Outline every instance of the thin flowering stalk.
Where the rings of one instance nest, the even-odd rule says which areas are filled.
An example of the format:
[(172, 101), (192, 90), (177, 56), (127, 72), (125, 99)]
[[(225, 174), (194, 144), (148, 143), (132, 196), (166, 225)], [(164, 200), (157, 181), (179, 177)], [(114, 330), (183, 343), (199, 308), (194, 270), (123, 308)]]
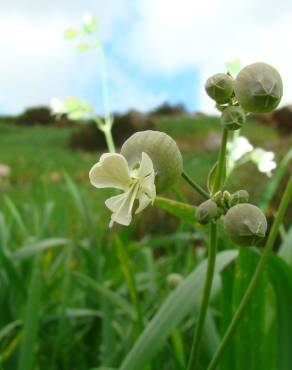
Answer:
[[(203, 332), (205, 320), (209, 302), (213, 279), (216, 260), (217, 244), (217, 226), (215, 222), (211, 222), (210, 227), (210, 235), (208, 256), (208, 260), (207, 273), (204, 287), (203, 296), (199, 313), (198, 321), (195, 330), (193, 338), (192, 347), (187, 370), (195, 369), (198, 360), (198, 356)], [(222, 135), (221, 143), (218, 160), (218, 168), (216, 176), (215, 181), (213, 192), (215, 193), (220, 190), (220, 186), (223, 174), (225, 163), (226, 149), (228, 134), (228, 130), (224, 128)]]
[(292, 196), (292, 175), (290, 175), (289, 181), (283, 196), (275, 219), (267, 241), (265, 247), (264, 251), (258, 264), (256, 270), (241, 302), (216, 352), (215, 353), (207, 370), (215, 370), (218, 365), (221, 358), (224, 352), (229, 344), (232, 337), (238, 325), (243, 317), (254, 292), (266, 267), (267, 262), (269, 257), (272, 253), (275, 240), (284, 217), (287, 208)]
[(201, 195), (205, 198), (208, 199), (210, 198), (209, 194), (197, 183), (184, 171), (182, 174), (183, 179), (194, 189)]

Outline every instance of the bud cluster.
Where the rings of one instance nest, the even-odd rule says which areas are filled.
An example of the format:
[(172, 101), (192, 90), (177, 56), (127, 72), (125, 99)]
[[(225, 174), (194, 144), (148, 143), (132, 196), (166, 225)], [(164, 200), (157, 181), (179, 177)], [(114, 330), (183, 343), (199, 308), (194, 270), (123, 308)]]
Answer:
[(246, 123), (246, 113), (264, 113), (273, 111), (280, 103), (283, 93), (283, 85), (281, 77), (277, 70), (273, 67), (265, 63), (254, 63), (242, 69), (234, 80), (230, 74), (218, 73), (208, 78), (205, 84), (205, 88), (207, 95), (216, 102), (216, 108), (222, 112), (221, 117), (221, 123), (227, 129), (233, 131), (239, 129)]
[(231, 239), (235, 243), (241, 246), (256, 245), (260, 244), (265, 236), (267, 228), (267, 222), (265, 216), (261, 210), (257, 207), (248, 203), (249, 195), (246, 190), (239, 190), (232, 194), (227, 191), (219, 191), (210, 199), (199, 205), (197, 209), (196, 216), (198, 222), (204, 225), (217, 220), (220, 216), (224, 215), (224, 229), (226, 233)]

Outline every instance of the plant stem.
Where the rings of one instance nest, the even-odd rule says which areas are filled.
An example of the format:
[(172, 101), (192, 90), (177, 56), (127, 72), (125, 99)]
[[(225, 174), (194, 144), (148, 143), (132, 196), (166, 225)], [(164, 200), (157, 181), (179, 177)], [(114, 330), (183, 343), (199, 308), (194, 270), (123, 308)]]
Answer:
[(267, 240), (264, 251), (258, 264), (255, 272), (242, 300), (216, 352), (215, 353), (207, 370), (215, 370), (219, 362), (222, 355), (226, 349), (239, 323), (242, 318), (259, 281), (266, 266), (268, 259), (271, 254), (273, 250), (273, 246), (278, 232), (287, 208), (292, 195), (292, 175), (291, 175), (287, 186), (283, 196), (275, 219)]
[(219, 189), (220, 191), (220, 186), (222, 178), (222, 175), (224, 171), (224, 167), (226, 163), (225, 161), (226, 151), (226, 147), (228, 136), (228, 129), (224, 128), (223, 131), (220, 149), (219, 154), (218, 162), (217, 173), (214, 186), (214, 193), (216, 193)]
[(111, 128), (112, 127), (105, 127), (103, 130), (105, 136), (106, 142), (109, 152), (114, 153), (115, 153), (115, 147), (112, 135)]
[(210, 197), (207, 191), (206, 191), (198, 184), (184, 171), (182, 174), (182, 176), (191, 187), (195, 189), (198, 193), (204, 197), (204, 198), (209, 199)]
[(101, 43), (98, 49), (99, 53), (101, 69), (102, 88), (103, 96), (104, 113), (105, 119), (105, 124), (111, 126), (112, 124), (110, 113), (109, 100), (108, 83), (107, 74), (107, 70), (106, 61)]
[(204, 289), (202, 302), (201, 303), (200, 311), (196, 328), (193, 339), (192, 347), (187, 370), (196, 369), (196, 365), (202, 337), (205, 319), (209, 302), (209, 299), (211, 291), (214, 272), (216, 258), (217, 242), (217, 225), (213, 221), (210, 225), (210, 240), (208, 258), (208, 263), (207, 272)]
[[(199, 349), (201, 342), (206, 314), (209, 302), (213, 279), (215, 263), (216, 261), (217, 239), (217, 226), (213, 221), (210, 225), (210, 238), (208, 258), (208, 262), (207, 273), (204, 288), (203, 294), (203, 298), (201, 303), (199, 315), (198, 322), (196, 326), (192, 344), (192, 348), (188, 365), (188, 370), (192, 369), (196, 370), (196, 364), (198, 360)], [(220, 189), (222, 174), (225, 164), (226, 147), (228, 135), (228, 130), (224, 128), (222, 135), (221, 144), (218, 159), (218, 168), (214, 186), (214, 194)]]

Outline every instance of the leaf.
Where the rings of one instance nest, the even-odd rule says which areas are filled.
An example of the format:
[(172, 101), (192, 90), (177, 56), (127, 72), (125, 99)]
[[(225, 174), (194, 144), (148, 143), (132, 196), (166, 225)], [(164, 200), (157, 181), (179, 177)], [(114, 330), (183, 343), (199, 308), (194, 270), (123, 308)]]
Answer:
[[(268, 299), (269, 294), (268, 287), (268, 280), (267, 273), (264, 273), (254, 293), (251, 301), (246, 311), (244, 316), (238, 326), (236, 334), (232, 340), (231, 346), (228, 351), (232, 361), (230, 368), (234, 370), (242, 370), (242, 364), (244, 363), (245, 368), (249, 370), (262, 370), (267, 369), (267, 363), (270, 370), (274, 369), (273, 362), (273, 352), (265, 350), (269, 344), (269, 340), (273, 340), (273, 336), (267, 336), (267, 317), (266, 319), (267, 308), (269, 304)], [(235, 282), (233, 287), (232, 306), (232, 310), (231, 315), (233, 316), (240, 303), (253, 275), (259, 260), (259, 254), (254, 252), (252, 248), (241, 248), (236, 262), (235, 271)]]
[(4, 201), (15, 221), (18, 227), (18, 228), (24, 237), (27, 236), (28, 232), (23, 219), (19, 211), (15, 205), (12, 201), (8, 196), (4, 196)]
[(92, 17), (89, 21), (84, 22), (83, 31), (86, 34), (90, 34), (94, 33), (98, 30), (98, 26), (99, 26), (98, 22), (96, 18)]
[[(171, 293), (147, 326), (121, 365), (120, 370), (133, 370), (142, 369), (159, 350), (163, 344), (173, 331), (182, 321), (187, 315), (194, 311), (194, 307), (198, 308), (200, 304), (204, 285), (206, 270), (206, 261), (204, 261)], [(218, 283), (218, 275), (222, 269), (235, 259), (237, 255), (237, 251), (232, 250), (222, 252), (217, 255), (217, 260), (215, 270), (215, 274)], [(219, 288), (217, 283), (213, 285), (213, 295)]]
[(196, 223), (195, 216), (196, 211), (196, 207), (184, 203), (169, 199), (161, 197), (156, 197), (155, 201), (155, 205), (165, 210), (173, 215), (177, 217), (182, 221), (189, 224), (193, 225)]
[(39, 262), (39, 258), (35, 258), (33, 266), (33, 270), (29, 287), (28, 294), (28, 300), (25, 308), (25, 312), (23, 332), (20, 349), (19, 361), (18, 366), (18, 370), (33, 370), (33, 365), (35, 353), (35, 346), (37, 342), (37, 335), (39, 323), (39, 319), (41, 292), (41, 278)]
[(291, 318), (292, 306), (292, 269), (280, 258), (276, 254), (270, 257), (268, 265), (268, 270), (270, 274), (276, 296), (277, 315), (276, 316), (278, 332), (277, 351), (277, 370), (292, 370), (292, 353), (291, 349), (292, 337), (292, 322)]
[(68, 40), (70, 40), (74, 39), (78, 36), (78, 32), (75, 28), (71, 27), (66, 30), (65, 30), (64, 34), (64, 38)]
[(15, 261), (30, 258), (36, 254), (40, 253), (46, 250), (51, 248), (60, 247), (70, 243), (70, 239), (60, 238), (50, 238), (40, 241), (36, 242), (31, 245), (20, 247), (20, 249), (11, 255), (11, 258)]
[(131, 304), (117, 293), (113, 291), (105, 285), (100, 283), (89, 277), (85, 275), (78, 272), (74, 272), (74, 274), (81, 283), (88, 286), (92, 289), (106, 298), (116, 307), (120, 308), (121, 309), (134, 320), (136, 319), (136, 314)]
[(286, 235), (284, 240), (280, 248), (279, 252), (279, 256), (292, 268), (292, 226), (290, 226), (290, 228), (287, 234)]
[(226, 62), (227, 71), (228, 71), (230, 75), (234, 77), (238, 74), (241, 69), (242, 68), (241, 63), (239, 58), (234, 58), (233, 60), (227, 61)]
[(91, 45), (87, 43), (83, 42), (84, 43), (81, 43), (76, 46), (76, 50), (79, 52), (85, 52), (91, 49)]
[[(208, 175), (207, 182), (207, 187), (210, 193), (213, 194), (214, 194), (214, 188), (217, 176), (218, 168), (218, 160), (213, 166), (210, 171)], [(227, 170), (227, 166), (226, 157), (225, 158), (225, 164), (223, 167), (223, 172), (221, 175), (220, 179), (220, 183), (218, 184), (218, 188), (221, 189), (222, 189), (225, 183), (226, 179)]]

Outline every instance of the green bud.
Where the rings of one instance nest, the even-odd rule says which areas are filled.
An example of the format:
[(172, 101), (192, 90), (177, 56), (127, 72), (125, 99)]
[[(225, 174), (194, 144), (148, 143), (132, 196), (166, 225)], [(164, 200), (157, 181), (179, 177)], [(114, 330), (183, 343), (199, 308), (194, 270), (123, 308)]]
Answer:
[(245, 190), (239, 190), (237, 191), (231, 195), (230, 202), (231, 206), (233, 206), (240, 203), (247, 203), (249, 199), (249, 193)]
[(199, 223), (204, 224), (206, 224), (217, 218), (220, 214), (219, 210), (217, 205), (213, 200), (209, 199), (198, 206), (196, 213), (196, 217)]
[(170, 288), (175, 289), (183, 280), (183, 276), (177, 273), (170, 273), (167, 277), (166, 279), (167, 283), (168, 284)]
[(238, 204), (233, 207), (229, 209), (224, 218), (224, 227), (226, 234), (230, 237), (232, 241), (238, 245), (243, 246), (254, 246), (260, 244), (263, 240), (265, 236), (267, 228), (267, 223), (266, 218), (262, 211), (257, 207), (253, 205), (246, 203), (241, 203), (243, 204)]
[(227, 103), (232, 95), (233, 91), (233, 79), (229, 75), (221, 73), (218, 73), (208, 78), (205, 84), (205, 90), (209, 97), (216, 101), (216, 103), (222, 104)]
[(121, 149), (121, 153), (127, 160), (130, 166), (133, 167), (140, 161), (142, 152), (148, 154), (152, 161), (156, 174), (156, 179), (155, 181), (158, 191), (163, 190), (173, 185), (180, 177), (183, 171), (183, 162), (181, 153), (175, 141), (168, 135), (162, 132), (156, 131), (148, 130), (146, 131), (141, 131), (134, 134), (126, 140)]
[(226, 129), (234, 131), (241, 128), (242, 127), (246, 120), (246, 116), (242, 108), (238, 106), (228, 106), (223, 112), (221, 116), (221, 122)]
[(281, 77), (277, 70), (271, 66), (265, 63), (254, 63), (243, 68), (237, 76), (234, 83), (235, 94), (241, 107), (248, 112), (258, 113), (271, 112), (279, 105), (283, 94), (283, 85)]

